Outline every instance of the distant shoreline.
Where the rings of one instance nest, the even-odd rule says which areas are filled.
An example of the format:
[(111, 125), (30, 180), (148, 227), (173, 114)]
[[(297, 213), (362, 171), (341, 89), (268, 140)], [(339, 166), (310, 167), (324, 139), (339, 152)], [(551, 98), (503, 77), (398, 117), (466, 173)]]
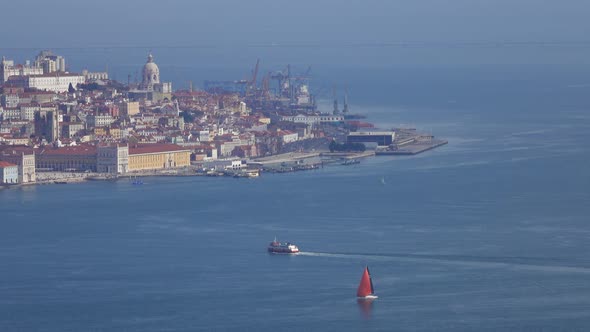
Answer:
[(449, 143), (445, 140), (433, 140), (426, 142), (416, 142), (412, 144), (407, 144), (400, 148), (392, 150), (373, 150), (362, 152), (331, 152), (327, 151), (309, 152), (293, 152), (258, 158), (249, 161), (248, 165), (252, 165), (255, 167), (233, 170), (217, 170), (213, 174), (202, 171), (202, 164), (195, 163), (189, 167), (133, 172), (119, 175), (99, 173), (57, 172), (38, 172), (37, 177), (42, 179), (35, 182), (16, 184), (0, 184), (0, 189), (20, 188), (25, 186), (63, 184), (74, 184), (95, 181), (117, 181), (141, 177), (189, 177), (210, 176), (237, 177), (242, 172), (256, 169), (261, 173), (282, 173), (317, 169), (325, 166), (346, 165), (360, 163), (360, 160), (370, 157), (387, 155), (404, 156), (410, 156), (425, 152), (439, 147)]

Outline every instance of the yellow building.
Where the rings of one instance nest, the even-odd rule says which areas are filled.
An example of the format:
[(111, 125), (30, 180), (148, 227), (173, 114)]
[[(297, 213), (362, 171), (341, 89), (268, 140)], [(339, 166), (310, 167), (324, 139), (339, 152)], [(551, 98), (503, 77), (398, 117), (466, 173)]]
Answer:
[(129, 146), (129, 161), (128, 170), (131, 171), (154, 170), (159, 170), (178, 167), (183, 167), (190, 166), (190, 157), (191, 151), (174, 144), (139, 144), (134, 146)]
[(138, 114), (140, 111), (139, 102), (133, 102), (125, 101), (127, 102), (122, 102), (119, 106), (121, 116), (128, 117)]
[(105, 136), (106, 134), (107, 133), (105, 128), (103, 127), (95, 127), (94, 130), (94, 135), (97, 136)]
[(110, 127), (108, 131), (110, 136), (117, 140), (120, 140), (121, 138), (121, 130), (120, 128)]

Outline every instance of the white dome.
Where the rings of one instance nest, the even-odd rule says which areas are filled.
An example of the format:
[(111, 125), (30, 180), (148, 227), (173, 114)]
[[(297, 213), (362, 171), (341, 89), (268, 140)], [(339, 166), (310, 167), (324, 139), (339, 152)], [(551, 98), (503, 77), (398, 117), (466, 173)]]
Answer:
[(147, 73), (154, 74), (152, 73), (159, 74), (159, 68), (155, 63), (151, 62), (152, 63), (146, 63), (143, 68), (143, 73)]
[(159, 69), (156, 63), (153, 62), (153, 57), (151, 53), (148, 56), (147, 63), (144, 65), (143, 70), (142, 88), (148, 90), (153, 90), (153, 84), (161, 83), (160, 82)]

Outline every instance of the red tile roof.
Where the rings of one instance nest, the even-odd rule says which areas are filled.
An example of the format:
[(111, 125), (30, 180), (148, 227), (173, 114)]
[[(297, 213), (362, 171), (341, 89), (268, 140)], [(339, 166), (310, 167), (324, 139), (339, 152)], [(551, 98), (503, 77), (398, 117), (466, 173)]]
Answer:
[(0, 156), (4, 154), (5, 155), (19, 155), (23, 153), (26, 155), (29, 155), (34, 153), (33, 149), (30, 147), (19, 145), (21, 146), (9, 145), (0, 145)]
[(0, 167), (3, 167), (1, 168), (6, 167), (15, 166), (17, 165), (4, 161), (0, 161)]
[(37, 154), (42, 155), (97, 155), (97, 150), (96, 146), (90, 145), (80, 145), (78, 146), (73, 146), (57, 148), (49, 147), (42, 148), (37, 150)]
[(173, 152), (178, 151), (190, 151), (189, 149), (173, 144), (138, 144), (136, 145), (131, 145), (129, 148), (129, 155), (143, 154), (152, 153)]

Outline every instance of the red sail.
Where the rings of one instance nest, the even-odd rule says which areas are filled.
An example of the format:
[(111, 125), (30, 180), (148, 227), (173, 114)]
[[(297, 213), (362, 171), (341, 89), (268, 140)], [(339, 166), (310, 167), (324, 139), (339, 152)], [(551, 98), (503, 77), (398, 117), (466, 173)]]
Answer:
[(372, 294), (372, 288), (371, 281), (368, 269), (368, 267), (366, 267), (362, 276), (357, 292), (357, 297), (365, 297)]

